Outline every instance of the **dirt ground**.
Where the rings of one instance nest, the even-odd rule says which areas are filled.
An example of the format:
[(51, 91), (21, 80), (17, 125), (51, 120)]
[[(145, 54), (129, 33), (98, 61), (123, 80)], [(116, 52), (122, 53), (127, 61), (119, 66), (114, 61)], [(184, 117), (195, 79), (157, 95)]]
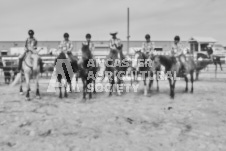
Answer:
[(122, 97), (115, 94), (109, 98), (107, 93), (99, 93), (95, 95), (93, 99), (83, 103), (81, 101), (82, 93), (70, 93), (68, 99), (59, 99), (57, 93), (47, 93), (47, 80), (40, 80), (42, 100), (34, 99), (34, 84), (32, 84), (31, 101), (27, 102), (19, 93), (19, 86), (11, 88), (7, 85), (0, 84), (0, 150), (3, 151), (103, 151), (226, 151), (226, 80), (221, 79), (215, 80), (212, 79), (195, 82), (194, 87), (194, 94), (186, 93), (183, 92), (185, 85), (184, 81), (177, 82), (176, 87), (176, 95), (174, 100), (170, 99), (168, 81), (160, 81), (160, 92), (156, 92), (156, 82), (148, 96), (143, 96), (142, 85), (137, 92), (123, 93)]

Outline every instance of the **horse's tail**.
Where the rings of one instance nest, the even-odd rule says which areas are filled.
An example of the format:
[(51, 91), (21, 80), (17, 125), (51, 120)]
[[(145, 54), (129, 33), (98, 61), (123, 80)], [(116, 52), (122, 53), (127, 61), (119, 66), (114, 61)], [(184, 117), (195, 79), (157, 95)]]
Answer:
[(16, 76), (14, 80), (11, 84), (10, 86), (16, 86), (14, 85), (18, 84), (19, 80), (21, 80), (21, 72), (19, 72)]

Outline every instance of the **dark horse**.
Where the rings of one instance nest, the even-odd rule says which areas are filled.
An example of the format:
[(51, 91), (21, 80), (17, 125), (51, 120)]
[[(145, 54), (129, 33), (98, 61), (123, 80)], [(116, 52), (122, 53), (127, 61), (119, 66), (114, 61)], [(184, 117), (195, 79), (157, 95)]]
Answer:
[(121, 85), (123, 81), (123, 76), (125, 76), (127, 68), (129, 67), (129, 62), (125, 57), (122, 51), (122, 49), (123, 45), (119, 46), (118, 45), (117, 49), (113, 50), (111, 50), (109, 55), (107, 56), (105, 69), (104, 78), (106, 74), (108, 74), (108, 78), (110, 85), (110, 89), (109, 96), (111, 96), (113, 91), (113, 87), (116, 83), (116, 87), (117, 89), (118, 95), (121, 95), (120, 89), (122, 85)]
[[(152, 55), (147, 55), (144, 53), (140, 51), (137, 51), (135, 54), (135, 60), (137, 60), (137, 68), (134, 74), (136, 77), (139, 73), (140, 74), (142, 75), (142, 79), (144, 83), (144, 95), (147, 95), (147, 90), (151, 91), (150, 90), (154, 80), (154, 74), (156, 74), (159, 70), (160, 72), (161, 67), (160, 65), (155, 67), (152, 66)], [(159, 88), (158, 79), (156, 76), (157, 87), (157, 91), (159, 91)], [(149, 79), (149, 85), (147, 85), (147, 79)]]
[[(92, 53), (89, 48), (89, 43), (88, 45), (84, 45), (83, 43), (82, 48), (82, 58), (81, 63), (80, 61), (78, 65), (79, 69), (78, 72), (79, 76), (82, 80), (83, 86), (83, 100), (86, 100), (86, 95), (88, 91), (89, 95), (89, 99), (93, 98), (92, 97), (92, 92), (96, 93), (95, 88), (95, 82), (97, 75), (98, 70), (99, 68), (96, 62), (96, 61), (93, 57)], [(92, 83), (94, 84), (93, 88), (94, 88), (92, 91)]]
[[(217, 67), (218, 63), (221, 69), (221, 71), (223, 70), (221, 60), (219, 56), (212, 56), (212, 60), (210, 57), (210, 55), (208, 55), (201, 53), (197, 53), (197, 64), (198, 66), (196, 72), (196, 80), (198, 80), (200, 70), (202, 70), (202, 69), (207, 67), (207, 65), (213, 63), (215, 66), (215, 77), (216, 75), (217, 71)], [(201, 58), (203, 60), (198, 60)]]
[[(67, 90), (66, 91), (67, 85), (68, 83), (70, 87), (70, 91), (72, 90), (71, 85), (72, 78), (74, 74), (78, 67), (77, 62), (77, 60), (70, 60), (67, 58), (65, 53), (61, 52), (57, 58), (56, 57), (55, 64), (56, 68), (57, 80), (59, 83), (59, 88), (60, 92), (59, 94), (59, 98), (62, 98), (62, 87), (64, 87), (64, 97), (68, 97)], [(66, 81), (66, 83), (62, 85), (62, 79), (65, 79)], [(73, 54), (69, 53), (68, 52), (68, 56), (70, 56)]]
[(165, 68), (165, 72), (168, 76), (169, 83), (170, 87), (170, 94), (171, 98), (174, 98), (175, 94), (174, 90), (175, 90), (176, 77), (184, 77), (186, 84), (185, 92), (189, 91), (188, 90), (188, 79), (187, 74), (190, 74), (191, 88), (191, 93), (193, 93), (193, 84), (194, 80), (193, 75), (196, 68), (195, 61), (194, 63), (194, 58), (191, 56), (184, 57), (186, 56), (182, 54), (180, 57), (182, 58), (180, 59), (184, 59), (185, 70), (184, 73), (181, 74), (180, 70), (181, 68), (181, 63), (178, 62), (180, 61), (175, 61), (175, 59), (170, 56), (158, 55), (154, 57), (154, 66), (159, 66), (159, 64), (163, 65)]

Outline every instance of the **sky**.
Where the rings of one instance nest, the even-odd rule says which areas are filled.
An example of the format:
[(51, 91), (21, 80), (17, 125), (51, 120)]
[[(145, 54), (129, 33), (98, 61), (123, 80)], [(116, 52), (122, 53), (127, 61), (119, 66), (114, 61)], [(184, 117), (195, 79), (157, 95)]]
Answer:
[(206, 37), (213, 37), (220, 43), (226, 46), (226, 0), (0, 0), (0, 40), (4, 41), (25, 40), (27, 36), (27, 31), (32, 28), (35, 32), (35, 37), (39, 40), (62, 40), (63, 36), (63, 33), (68, 32), (71, 40), (84, 40), (87, 33), (91, 33), (93, 40), (108, 40), (112, 37), (108, 34), (117, 30), (119, 39), (126, 40), (127, 34), (127, 8), (130, 7), (130, 40), (144, 40), (144, 37), (147, 33), (151, 35), (152, 40), (173, 40), (175, 35), (180, 35), (181, 40), (187, 40), (193, 36)]

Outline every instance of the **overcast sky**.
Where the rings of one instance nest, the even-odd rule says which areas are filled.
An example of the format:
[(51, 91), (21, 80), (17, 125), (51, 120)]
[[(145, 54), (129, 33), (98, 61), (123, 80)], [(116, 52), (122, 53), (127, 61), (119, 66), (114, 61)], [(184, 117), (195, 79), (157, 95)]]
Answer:
[(219, 43), (226, 45), (226, 0), (0, 0), (0, 40), (26, 40), (28, 29), (34, 29), (36, 38), (39, 40), (61, 40), (64, 32), (69, 32), (71, 40), (83, 40), (86, 33), (91, 33), (94, 40), (109, 40), (110, 38), (109, 33), (113, 31), (119, 31), (118, 37), (126, 41), (127, 31), (127, 7), (130, 7), (130, 27), (131, 40), (143, 40), (146, 33), (150, 33), (153, 40), (172, 40), (175, 35), (180, 35), (182, 40), (187, 40), (193, 36), (205, 36), (212, 37), (219, 41)]

